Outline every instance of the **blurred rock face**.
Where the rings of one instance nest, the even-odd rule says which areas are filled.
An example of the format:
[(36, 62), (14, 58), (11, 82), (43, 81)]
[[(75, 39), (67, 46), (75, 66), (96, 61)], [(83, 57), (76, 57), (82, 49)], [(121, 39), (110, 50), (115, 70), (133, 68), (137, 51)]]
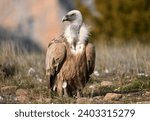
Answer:
[(59, 17), (59, 5), (57, 0), (13, 0), (1, 0), (0, 9), (0, 27), (4, 28), (18, 35), (19, 36), (26, 36), (34, 40), (40, 45), (45, 48), (46, 48), (50, 40), (56, 37), (60, 34), (61, 28), (61, 20)]

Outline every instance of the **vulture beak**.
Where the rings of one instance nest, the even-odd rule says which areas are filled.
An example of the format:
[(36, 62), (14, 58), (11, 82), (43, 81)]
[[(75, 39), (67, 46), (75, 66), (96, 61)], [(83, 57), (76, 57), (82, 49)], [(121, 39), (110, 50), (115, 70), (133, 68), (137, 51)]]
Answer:
[(67, 21), (69, 20), (67, 15), (62, 18), (62, 22)]

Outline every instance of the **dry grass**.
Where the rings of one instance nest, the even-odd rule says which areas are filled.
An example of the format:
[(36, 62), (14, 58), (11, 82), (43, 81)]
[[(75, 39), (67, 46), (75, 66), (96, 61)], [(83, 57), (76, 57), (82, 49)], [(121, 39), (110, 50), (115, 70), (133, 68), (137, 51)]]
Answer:
[(100, 69), (103, 70), (107, 69), (111, 71), (114, 70), (118, 71), (116, 72), (125, 73), (123, 72), (129, 73), (133, 72), (134, 73), (139, 73), (141, 72), (150, 73), (150, 51), (149, 46), (146, 46), (138, 44), (129, 44), (131, 45), (117, 46), (113, 46), (99, 45), (97, 48), (97, 66), (100, 66)]
[[(92, 96), (104, 96), (108, 92), (127, 93), (143, 91), (144, 92), (150, 89), (150, 54), (149, 47), (138, 44), (133, 44), (121, 46), (109, 46), (100, 44), (96, 46), (97, 57), (96, 62), (96, 71), (97, 69), (100, 75), (97, 77), (93, 75), (83, 92), (87, 92), (84, 95), (93, 100), (96, 99)], [(10, 43), (1, 42), (0, 45), (0, 88), (11, 85), (11, 86), (15, 86), (19, 89), (27, 89), (30, 93), (30, 98), (28, 103), (80, 103), (76, 99), (72, 98), (61, 98), (56, 96), (52, 99), (49, 98), (49, 92), (46, 85), (45, 72), (45, 52), (38, 53), (34, 52), (29, 53), (24, 50), (20, 50), (14, 43), (8, 42)], [(109, 81), (113, 82), (115, 86), (111, 88), (101, 88), (100, 83), (103, 81)], [(91, 96), (91, 94), (90, 85), (94, 85), (92, 84), (96, 85), (95, 91), (96, 94)], [(123, 100), (121, 100), (121, 103), (132, 103), (132, 99), (126, 98)], [(11, 97), (11, 101), (8, 99), (6, 103), (16, 103)], [(0, 92), (0, 96), (7, 97)], [(140, 101), (135, 99), (134, 99), (133, 102)], [(5, 67), (7, 71), (3, 71)], [(96, 103), (104, 103), (102, 102), (95, 102)], [(86, 104), (89, 101), (85, 101)], [(95, 103), (93, 101), (89, 103)]]

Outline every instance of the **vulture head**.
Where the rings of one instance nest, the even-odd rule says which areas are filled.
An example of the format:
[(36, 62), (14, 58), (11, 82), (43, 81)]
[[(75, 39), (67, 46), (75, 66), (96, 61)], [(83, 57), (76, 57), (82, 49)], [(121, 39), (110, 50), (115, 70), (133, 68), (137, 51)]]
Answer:
[(74, 47), (72, 48), (77, 48), (75, 47), (77, 43), (86, 43), (89, 33), (87, 26), (84, 24), (81, 12), (78, 10), (72, 10), (70, 11), (62, 18), (62, 22), (68, 21), (69, 23), (66, 27), (64, 34), (64, 35), (67, 39), (67, 40), (71, 45), (72, 46)]
[(67, 21), (74, 24), (82, 25), (82, 20), (83, 22), (82, 17), (82, 15), (80, 11), (76, 10), (71, 10), (73, 11), (69, 11), (62, 19), (62, 23), (63, 22)]

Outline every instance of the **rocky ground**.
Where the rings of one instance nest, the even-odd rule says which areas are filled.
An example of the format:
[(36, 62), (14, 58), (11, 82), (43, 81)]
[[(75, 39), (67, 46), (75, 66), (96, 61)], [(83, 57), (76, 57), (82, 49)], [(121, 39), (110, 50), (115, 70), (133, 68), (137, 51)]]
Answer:
[(14, 51), (14, 45), (4, 45), (0, 47), (0, 103), (4, 104), (15, 103), (23, 103), (27, 104), (42, 103), (40, 104), (49, 103), (47, 104), (56, 103), (76, 103), (83, 104), (81, 103), (106, 104), (110, 103), (117, 104), (127, 104), (136, 103), (140, 104), (146, 103), (150, 103), (150, 54), (149, 47), (145, 48), (140, 46), (130, 47), (131, 46), (123, 47), (112, 47), (102, 46), (98, 47), (97, 52), (96, 68), (90, 79), (83, 90), (83, 97), (77, 98), (79, 99), (69, 97), (67, 98), (63, 97), (59, 97), (53, 94), (53, 98), (50, 98), (46, 83), (44, 63), (45, 61), (45, 52), (41, 53), (22, 53)]
[[(90, 104), (107, 104), (111, 103), (116, 104), (126, 104), (135, 103), (137, 104), (150, 103), (150, 89), (149, 91), (150, 85), (150, 80), (139, 80), (135, 79), (132, 83), (131, 80), (122, 86), (118, 85), (117, 85), (115, 81), (102, 81), (98, 80), (101, 79), (95, 75), (93, 75), (93, 76), (89, 82), (83, 90), (83, 97), (77, 98), (69, 98), (53, 96), (53, 98), (50, 98), (48, 93), (49, 91), (46, 86), (46, 82), (42, 82), (42, 80), (37, 82), (36, 86), (41, 86), (36, 89), (35, 88), (33, 85), (29, 84), (31, 87), (26, 89), (22, 86), (16, 85), (18, 86), (12, 85), (6, 85), (2, 83), (0, 85), (0, 103), (23, 103), (27, 104), (40, 103), (65, 103)], [(140, 79), (142, 78), (140, 77), (136, 77)], [(150, 77), (146, 78), (149, 79)]]

